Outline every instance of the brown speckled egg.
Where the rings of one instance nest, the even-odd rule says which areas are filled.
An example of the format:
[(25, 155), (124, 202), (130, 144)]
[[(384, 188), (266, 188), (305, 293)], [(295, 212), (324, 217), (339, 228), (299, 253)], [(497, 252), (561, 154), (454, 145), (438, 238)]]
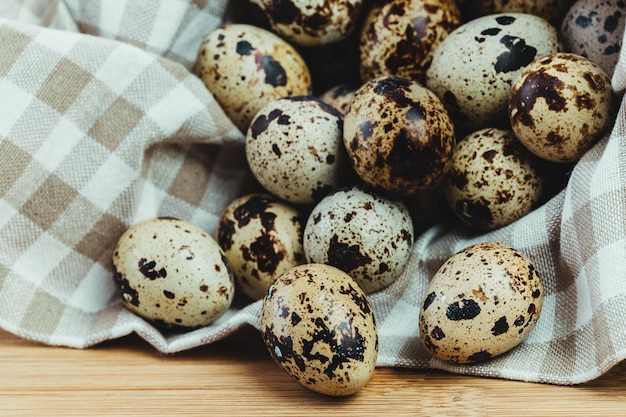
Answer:
[(458, 363), (471, 363), (484, 361), (511, 350), (525, 339), (534, 327), (540, 315), (544, 297), (544, 290), (542, 280), (530, 259), (510, 246), (493, 242), (486, 242), (473, 245), (450, 257), (433, 276), (423, 300), (419, 320), (420, 338), (426, 350), (438, 359)]
[(454, 127), (441, 101), (429, 90), (417, 82), (397, 77), (383, 77), (367, 82), (358, 89), (353, 98), (344, 119), (344, 143), (355, 171), (363, 181), (375, 187), (400, 195), (409, 195), (420, 189), (431, 187), (439, 183), (447, 169), (453, 150), (455, 139)]
[(268, 194), (255, 193), (243, 196), (230, 203), (222, 213), (217, 231), (217, 240), (225, 255), (233, 271), (238, 290), (253, 300), (259, 300), (264, 296), (271, 283), (280, 275), (294, 266), (304, 263), (305, 259), (302, 238), (305, 220), (296, 208)]
[(520, 218), (534, 209), (542, 195), (545, 181), (540, 173), (540, 161), (521, 144), (512, 131), (493, 128), (487, 128), (475, 132), (460, 140), (455, 149), (451, 167), (446, 176), (444, 190), (449, 206), (462, 221), (477, 229), (490, 230), (504, 226)]
[(557, 26), (573, 2), (573, 0), (468, 0), (468, 18), (474, 18), (486, 15), (501, 13), (526, 13), (538, 16), (543, 18)]
[(348, 83), (343, 83), (329, 89), (320, 95), (319, 98), (334, 107), (344, 116), (346, 113), (350, 103), (358, 87)]
[(260, 319), (260, 331), (268, 351), (279, 366), (288, 374), (304, 386), (319, 393), (336, 396), (346, 396), (356, 393), (367, 384), (375, 370), (378, 351), (378, 336), (373, 312), (364, 293), (345, 272), (328, 265), (318, 264), (305, 264), (293, 268), (279, 277), (271, 286), (263, 301)]
[(295, 45), (308, 46), (321, 46), (336, 42), (346, 38), (354, 29), (357, 24), (362, 5), (362, 0), (332, 0), (300, 1), (250, 0), (258, 5), (267, 17), (271, 30)]
[(611, 77), (617, 64), (620, 54), (626, 21), (626, 2), (619, 0), (578, 0), (568, 11), (561, 25), (561, 34), (566, 51), (582, 55), (598, 65)]
[(342, 183), (345, 172), (349, 165), (342, 140), (343, 118), (338, 110), (321, 100), (311, 96), (293, 96), (276, 100), (263, 107), (257, 114), (251, 124), (246, 137), (246, 157), (251, 170), (258, 182), (271, 193), (289, 202), (296, 204), (311, 204), (318, 201)]
[(180, 328), (193, 328), (209, 325), (223, 314), (229, 307), (234, 297), (235, 285), (231, 270), (217, 242), (206, 232), (188, 221), (172, 218), (153, 218), (134, 225), (127, 229), (119, 239), (115, 248), (112, 261), (115, 282), (120, 291), (125, 306), (133, 312), (163, 327)]
[(407, 78), (423, 83), (426, 71), (431, 62), (434, 51), (441, 41), (461, 23), (460, 12), (454, 0), (392, 0), (383, 3), (370, 11), (361, 31), (360, 46), (360, 75), (363, 82), (383, 76), (395, 76)]
[(509, 115), (512, 128), (519, 139), (531, 152), (544, 159), (556, 162), (575, 162), (596, 142), (607, 133), (614, 121), (616, 99), (611, 86), (611, 80), (600, 67), (584, 57), (570, 53), (556, 53), (544, 57), (535, 61), (524, 70), (515, 82), (510, 92)]
[(278, 98), (294, 95), (309, 95), (312, 90), (310, 73), (302, 57), (291, 45), (271, 32), (258, 27), (246, 24), (227, 24), (209, 33), (201, 44), (196, 63), (196, 72), (208, 89), (214, 96), (226, 114), (241, 131), (245, 133), (251, 120), (262, 106)]
[(383, 289), (395, 281), (402, 272), (409, 258), (413, 241), (413, 226), (410, 214), (406, 206), (400, 200), (393, 200), (358, 186), (354, 186), (339, 190), (326, 197), (316, 205), (310, 214), (305, 227), (304, 236), (304, 248), (306, 257), (309, 262), (322, 263), (334, 266), (349, 274), (367, 294)]
[(489, 15), (472, 20), (459, 27), (444, 39), (436, 50), (426, 76), (426, 86), (430, 89), (441, 99), (448, 110), (458, 130), (472, 131), (487, 127), (500, 127), (506, 119), (507, 104), (511, 85), (523, 69), (534, 60), (543, 55), (562, 50), (557, 30), (544, 19), (533, 15), (520, 13)]

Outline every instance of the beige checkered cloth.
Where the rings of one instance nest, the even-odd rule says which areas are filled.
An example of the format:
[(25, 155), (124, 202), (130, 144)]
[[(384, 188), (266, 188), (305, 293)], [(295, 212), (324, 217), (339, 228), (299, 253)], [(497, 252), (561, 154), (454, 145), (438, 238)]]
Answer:
[[(257, 327), (260, 302), (232, 308), (212, 326), (182, 334), (166, 335), (122, 307), (111, 277), (110, 258), (116, 239), (130, 224), (155, 215), (185, 218), (213, 232), (223, 207), (251, 183), (245, 163), (241, 136), (197, 78), (190, 71), (202, 37), (221, 22), (228, 0), (65, 0), (2, 0), (0, 7), (0, 295), (0, 326), (15, 334), (47, 344), (82, 348), (135, 332), (161, 352), (173, 353), (221, 339), (245, 326)], [(586, 154), (574, 169), (567, 188), (531, 214), (502, 229), (478, 236), (440, 224), (418, 235), (410, 262), (401, 278), (387, 290), (371, 295), (380, 335), (379, 366), (444, 369), (452, 372), (558, 384), (576, 384), (596, 378), (626, 356), (626, 111), (621, 108), (614, 131)], [(470, 244), (488, 239), (508, 243), (529, 255), (543, 275), (547, 293), (541, 317), (528, 339), (514, 350), (483, 364), (459, 367), (431, 359), (422, 348), (418, 336), (419, 306), (430, 276), (452, 254)], [(614, 72), (614, 88), (620, 93), (626, 86), (626, 56)]]

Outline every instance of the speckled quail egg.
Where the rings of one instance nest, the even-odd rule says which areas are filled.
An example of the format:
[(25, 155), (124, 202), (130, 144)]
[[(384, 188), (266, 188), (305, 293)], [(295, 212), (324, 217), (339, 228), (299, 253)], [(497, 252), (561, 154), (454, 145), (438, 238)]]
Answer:
[(437, 96), (418, 82), (398, 77), (381, 77), (365, 83), (356, 91), (344, 120), (343, 140), (354, 169), (360, 178), (369, 185), (397, 195), (410, 195), (420, 189), (432, 187), (439, 183), (446, 171), (450, 161), (455, 141), (454, 126), (445, 108)]
[(305, 220), (300, 212), (294, 207), (268, 194), (252, 193), (238, 198), (229, 204), (222, 213), (217, 230), (217, 240), (225, 255), (233, 271), (238, 290), (254, 301), (262, 298), (273, 281), (280, 275), (294, 266), (304, 263), (305, 259), (302, 238)]
[(566, 51), (582, 55), (598, 65), (611, 77), (617, 64), (622, 46), (622, 42), (626, 23), (626, 2), (619, 0), (577, 0), (568, 11), (560, 27), (563, 41)]
[(360, 75), (363, 82), (383, 76), (397, 76), (415, 80), (423, 84), (426, 71), (431, 62), (434, 51), (441, 41), (461, 23), (460, 12), (454, 0), (390, 0), (373, 7), (369, 13), (361, 31), (360, 44)]
[(208, 233), (188, 221), (174, 218), (152, 218), (129, 227), (120, 237), (114, 250), (112, 261), (115, 282), (120, 291), (123, 302), (128, 309), (160, 326), (172, 328), (193, 328), (209, 325), (222, 315), (231, 305), (236, 290), (231, 270), (218, 244)]
[(467, 20), (486, 15), (501, 13), (525, 13), (535, 15), (543, 18), (555, 25), (559, 24), (561, 20), (574, 0), (468, 0), (467, 15)]
[(378, 351), (378, 335), (373, 312), (364, 293), (345, 272), (331, 266), (322, 264), (304, 264), (293, 268), (276, 279), (263, 300), (260, 318), (260, 331), (264, 342), (271, 356), (284, 371), (304, 386), (319, 393), (336, 396), (346, 396), (356, 393), (367, 384), (375, 370)]
[(521, 144), (512, 131), (493, 128), (487, 128), (475, 132), (460, 140), (455, 149), (450, 170), (447, 174), (443, 189), (449, 206), (463, 222), (479, 229), (490, 230), (505, 226), (520, 218), (534, 209), (542, 196), (544, 187), (544, 180), (540, 170), (541, 161), (531, 153)]
[(611, 80), (600, 67), (586, 58), (576, 54), (561, 52), (542, 57), (529, 65), (516, 80), (511, 89), (509, 103), (509, 115), (512, 128), (518, 138), (531, 152), (546, 160), (563, 163), (576, 161), (611, 128), (614, 120), (616, 99), (611, 86)]
[(295, 45), (308, 46), (320, 46), (339, 41), (346, 38), (354, 29), (357, 24), (362, 6), (362, 0), (324, 0), (306, 1), (302, 0), (286, 1), (264, 0), (250, 0), (257, 4), (267, 17), (271, 30)]
[(263, 107), (256, 115), (251, 124), (246, 137), (246, 156), (251, 171), (260, 184), (269, 192), (289, 202), (296, 204), (314, 204), (334, 189), (339, 188), (345, 178), (344, 173), (350, 167), (342, 140), (343, 118), (340, 112), (320, 99), (312, 96), (293, 96), (276, 100)]
[(420, 338), (426, 350), (438, 359), (458, 363), (471, 363), (484, 361), (511, 350), (522, 342), (534, 327), (541, 313), (544, 296), (544, 289), (542, 279), (530, 259), (522, 253), (507, 245), (494, 242), (486, 242), (473, 245), (450, 257), (434, 275), (425, 294), (420, 312), (419, 322)]
[(320, 95), (319, 98), (334, 107), (344, 116), (345, 116), (350, 103), (358, 87), (352, 84), (347, 83), (343, 83), (327, 90)]
[(469, 132), (487, 127), (503, 127), (507, 119), (507, 106), (510, 89), (513, 82), (524, 68), (534, 60), (543, 55), (562, 50), (557, 30), (544, 19), (533, 15), (520, 13), (486, 15), (465, 23), (456, 29), (441, 42), (435, 51), (431, 65), (426, 73), (426, 86), (430, 89), (441, 99), (448, 110), (458, 130)]
[(291, 45), (270, 31), (249, 24), (227, 24), (216, 29), (207, 35), (200, 46), (195, 71), (227, 115), (240, 130), (245, 133), (251, 120), (262, 106), (278, 98), (294, 95), (310, 95), (312, 90), (311, 76), (307, 66), (300, 54)]
[(413, 241), (413, 226), (411, 217), (406, 206), (399, 200), (393, 200), (360, 186), (352, 186), (337, 191), (326, 197), (313, 208), (306, 223), (303, 242), (306, 257), (309, 262), (329, 264), (338, 268), (349, 274), (367, 294), (383, 289), (395, 281), (402, 272), (409, 258)]

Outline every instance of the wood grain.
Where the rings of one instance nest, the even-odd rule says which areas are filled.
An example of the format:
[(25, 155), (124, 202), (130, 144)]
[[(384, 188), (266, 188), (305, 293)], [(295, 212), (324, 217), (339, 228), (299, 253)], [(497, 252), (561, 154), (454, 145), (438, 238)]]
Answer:
[(326, 397), (308, 390), (287, 376), (270, 358), (256, 332), (245, 330), (217, 343), (173, 355), (162, 355), (145, 342), (133, 336), (109, 342), (84, 350), (45, 346), (22, 339), (0, 330), (0, 415), (15, 416), (57, 415), (62, 416), (141, 416), (300, 415), (327, 415), (362, 416), (367, 415), (462, 416), (570, 416), (577, 415), (610, 416), (626, 415), (626, 364), (620, 364), (602, 377), (585, 385), (570, 387), (454, 375), (440, 371), (379, 368), (365, 388), (355, 395), (345, 398)]

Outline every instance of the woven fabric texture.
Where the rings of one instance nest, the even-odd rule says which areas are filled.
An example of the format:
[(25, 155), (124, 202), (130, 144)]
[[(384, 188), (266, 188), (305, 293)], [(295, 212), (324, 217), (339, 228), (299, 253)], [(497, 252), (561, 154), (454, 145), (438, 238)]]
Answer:
[[(228, 7), (228, 0), (123, 0), (106, 4), (101, 0), (4, 0), (0, 6), (0, 264), (0, 328), (45, 344), (84, 348), (135, 332), (161, 352), (172, 353), (220, 340), (247, 325), (257, 328), (261, 302), (234, 306), (213, 325), (181, 334), (165, 334), (123, 308), (111, 277), (110, 254), (120, 234), (130, 225), (155, 215), (185, 218), (213, 234), (223, 208), (253, 182), (246, 167), (242, 136), (191, 70), (202, 38), (220, 23)], [(577, 163), (565, 188), (532, 213), (501, 229), (481, 234), (441, 223), (426, 230), (416, 238), (410, 261), (400, 278), (388, 288), (370, 296), (378, 326), (380, 342), (379, 367), (436, 368), (458, 373), (558, 384), (576, 384), (596, 378), (626, 357), (626, 110), (621, 106), (614, 128)], [(467, 246), (482, 241), (496, 241), (509, 244), (531, 257), (544, 280), (546, 296), (541, 317), (528, 338), (514, 350), (481, 364), (458, 366), (433, 359), (422, 348), (418, 333), (419, 307), (430, 277), (448, 257)], [(622, 57), (613, 75), (613, 87), (620, 96), (626, 87), (626, 57)]]

